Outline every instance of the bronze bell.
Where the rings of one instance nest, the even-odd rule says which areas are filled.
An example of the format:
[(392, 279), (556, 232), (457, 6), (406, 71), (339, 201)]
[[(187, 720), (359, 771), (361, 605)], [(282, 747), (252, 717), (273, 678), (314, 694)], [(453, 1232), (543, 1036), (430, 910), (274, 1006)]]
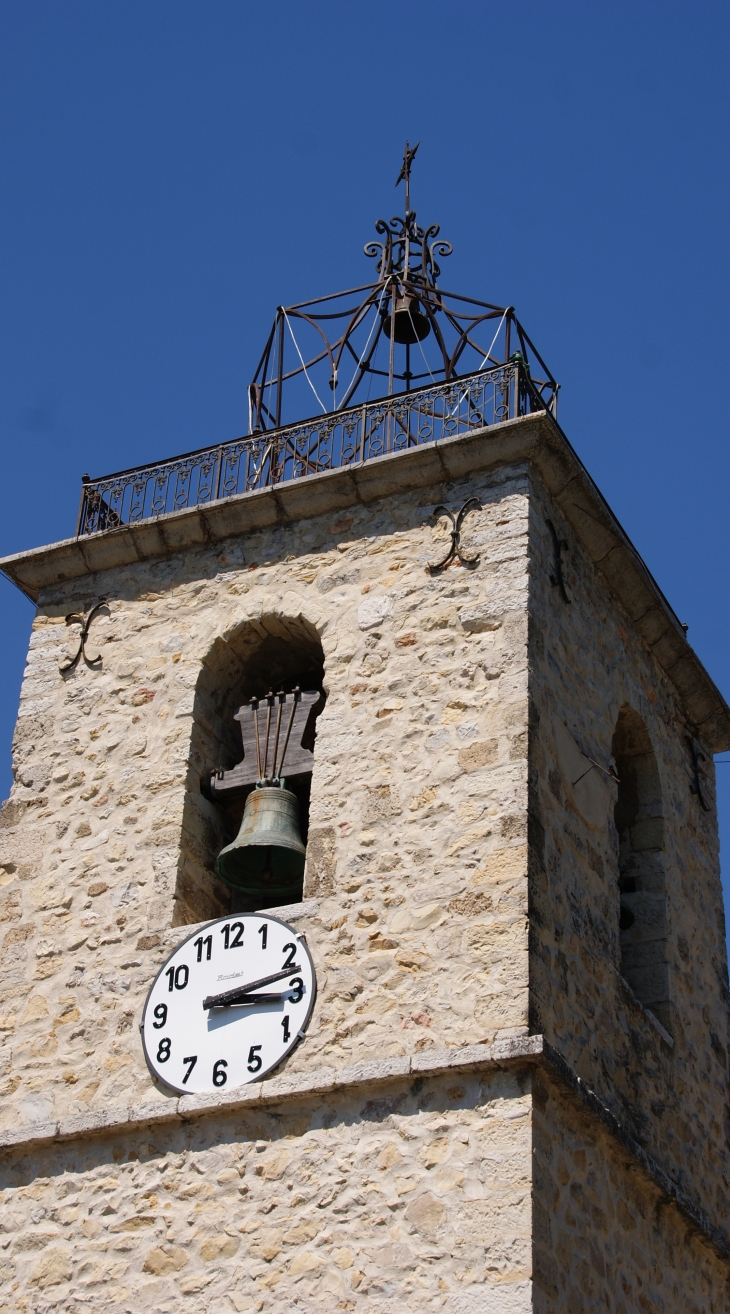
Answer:
[(261, 783), (247, 796), (241, 828), (235, 840), (223, 848), (216, 861), (216, 873), (224, 882), (255, 902), (255, 908), (273, 907), (301, 900), (306, 850), (299, 831), (299, 804), (295, 795), (285, 788), (283, 779), (280, 784)]
[[(411, 345), (426, 338), (430, 331), (430, 322), (427, 316), (423, 311), (417, 297), (410, 295), (401, 295), (396, 301), (393, 317), (393, 337), (395, 342), (406, 345)], [(383, 312), (383, 328), (386, 336), (390, 337), (391, 331), (391, 311)]]

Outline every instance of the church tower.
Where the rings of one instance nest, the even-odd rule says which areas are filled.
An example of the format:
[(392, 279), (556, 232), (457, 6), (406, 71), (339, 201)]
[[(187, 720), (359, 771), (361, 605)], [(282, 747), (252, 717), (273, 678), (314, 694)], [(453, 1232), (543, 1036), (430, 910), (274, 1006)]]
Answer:
[(411, 149), (405, 153), (405, 217), (378, 223), (365, 287), (278, 311), (250, 390), (247, 436), (138, 469), (84, 482), (76, 536), (2, 561), (0, 567), (37, 605), (14, 742), (14, 785), (0, 815), (1, 1310), (220, 1311), (442, 1311), (446, 1314), (727, 1314), (729, 1289), (728, 986), (712, 753), (730, 749), (730, 710), (688, 644), (685, 631), (557, 424), (557, 384), (513, 311), (442, 291), (438, 264), (452, 249), (410, 209)]

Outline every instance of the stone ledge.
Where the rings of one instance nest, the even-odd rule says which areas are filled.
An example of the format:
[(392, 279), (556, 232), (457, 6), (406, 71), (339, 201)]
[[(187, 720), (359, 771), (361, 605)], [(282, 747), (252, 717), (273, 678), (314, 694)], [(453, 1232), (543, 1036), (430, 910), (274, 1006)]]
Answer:
[(208, 546), (267, 527), (284, 526), (390, 496), (521, 461), (532, 463), (573, 531), (679, 694), (689, 719), (714, 754), (730, 748), (730, 709), (690, 646), (675, 613), (561, 429), (548, 413), (523, 417), (454, 437), (378, 457), (359, 465), (335, 469), (285, 483), (82, 538), (74, 538), (0, 559), (0, 570), (36, 603), (41, 589), (140, 561), (163, 559), (181, 551)]
[(53, 1122), (32, 1124), (0, 1133), (0, 1151), (30, 1150), (51, 1144), (70, 1143), (82, 1137), (122, 1132), (128, 1135), (144, 1127), (165, 1122), (172, 1123), (234, 1111), (240, 1111), (299, 1098), (382, 1085), (411, 1075), (437, 1076), (446, 1072), (495, 1069), (507, 1065), (528, 1063), (539, 1066), (560, 1083), (582, 1110), (601, 1124), (660, 1191), (676, 1207), (721, 1260), (730, 1261), (730, 1240), (724, 1231), (712, 1223), (692, 1199), (623, 1126), (595, 1092), (578, 1076), (559, 1052), (541, 1035), (505, 1038), (490, 1045), (476, 1045), (374, 1061), (337, 1069), (321, 1069), (315, 1073), (287, 1074), (221, 1094), (215, 1093), (161, 1099), (131, 1107), (119, 1106)]
[(478, 1044), (458, 1049), (448, 1049), (429, 1051), (424, 1054), (414, 1055), (411, 1060), (411, 1071), (427, 1074), (436, 1074), (458, 1068), (476, 1067), (538, 1057), (543, 1053), (543, 1037), (539, 1035), (501, 1038), (490, 1045)]
[(50, 1121), (23, 1125), (0, 1133), (0, 1149), (12, 1149), (16, 1147), (25, 1148), (48, 1143), (57, 1139), (59, 1131), (59, 1121)]
[(227, 1092), (165, 1097), (132, 1107), (118, 1106), (52, 1122), (32, 1124), (0, 1133), (0, 1151), (70, 1141), (91, 1135), (123, 1131), (127, 1133), (153, 1123), (178, 1121), (275, 1103), (285, 1100), (379, 1085), (413, 1074), (433, 1075), (457, 1069), (481, 1068), (534, 1059), (542, 1053), (543, 1041), (541, 1035), (497, 1041), (492, 1045), (474, 1045), (458, 1049), (446, 1049), (413, 1056), (400, 1056), (339, 1068), (321, 1069), (313, 1073), (289, 1073)]

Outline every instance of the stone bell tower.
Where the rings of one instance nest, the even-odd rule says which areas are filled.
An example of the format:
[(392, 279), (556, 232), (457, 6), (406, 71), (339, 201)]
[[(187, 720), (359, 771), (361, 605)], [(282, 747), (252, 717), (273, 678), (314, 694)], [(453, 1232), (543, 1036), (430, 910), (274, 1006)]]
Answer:
[[(557, 385), (512, 310), (443, 294), (437, 264), (451, 248), (418, 224), (408, 196), (405, 219), (377, 224), (375, 279), (359, 296), (280, 308), (251, 388), (248, 436), (128, 473), (85, 482), (76, 536), (2, 561), (1, 568), (37, 605), (14, 743), (15, 783), (0, 817), (1, 1310), (41, 1310), (206, 1311), (437, 1310), (450, 1314), (578, 1314), (589, 1311), (726, 1314), (728, 1295), (728, 998), (712, 753), (730, 748), (730, 711), (688, 644), (685, 632), (556, 423)], [(148, 991), (168, 956), (191, 933), (240, 906), (241, 893), (216, 875), (216, 860), (238, 835), (247, 795), (238, 711), (274, 691), (315, 693), (291, 775), (307, 857), (302, 895), (274, 913), (306, 936), (319, 988), (305, 1039), (266, 1079), (200, 1095), (175, 1093), (148, 1070), (138, 1031)], [(247, 873), (246, 905), (271, 908), (270, 890)], [(315, 392), (323, 413), (303, 422)]]

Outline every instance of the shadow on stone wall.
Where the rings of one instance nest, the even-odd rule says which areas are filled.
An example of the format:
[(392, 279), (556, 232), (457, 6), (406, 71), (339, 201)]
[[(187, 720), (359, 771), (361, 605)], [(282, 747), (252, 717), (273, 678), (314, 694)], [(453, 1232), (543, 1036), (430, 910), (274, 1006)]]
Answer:
[(727, 1308), (727, 1267), (688, 1225), (687, 1219), (622, 1147), (544, 1072), (533, 1078), (532, 1154), (533, 1158), (532, 1211), (533, 1273), (535, 1288), (534, 1310), (542, 1314), (565, 1314), (569, 1311), (609, 1311), (613, 1314), (661, 1310), (671, 1314), (719, 1314)]
[(666, 886), (664, 856), (664, 826), (660, 779), (655, 753), (646, 727), (640, 716), (629, 705), (621, 707), (612, 744), (619, 780), (615, 819), (619, 840), (619, 868), (621, 973), (641, 1003), (653, 1013), (671, 1034), (666, 912)]

